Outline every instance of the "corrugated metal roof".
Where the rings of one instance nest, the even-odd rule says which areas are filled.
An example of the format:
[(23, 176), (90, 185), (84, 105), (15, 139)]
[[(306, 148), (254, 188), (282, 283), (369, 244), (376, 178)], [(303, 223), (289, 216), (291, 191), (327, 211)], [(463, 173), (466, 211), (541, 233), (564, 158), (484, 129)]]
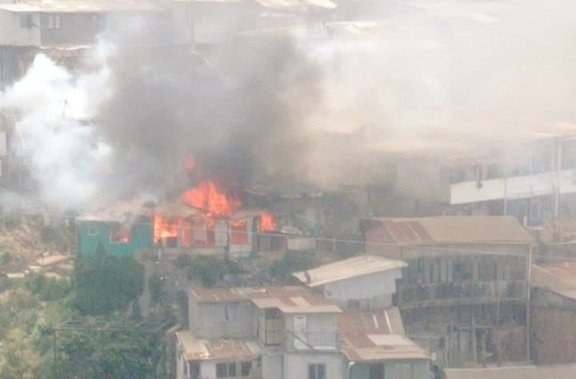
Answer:
[(261, 354), (261, 350), (257, 342), (253, 340), (223, 339), (216, 339), (212, 340), (202, 339), (198, 339), (191, 335), (190, 331), (178, 331), (176, 334), (179, 345), (184, 356), (187, 361), (208, 360), (254, 358)]
[(81, 1), (59, 0), (54, 0), (50, 1), (25, 1), (16, 3), (4, 4), (0, 4), (0, 10), (17, 13), (88, 13), (111, 12), (136, 11), (159, 11), (163, 9), (146, 1), (121, 0), (123, 1), (105, 0)]
[(294, 277), (309, 287), (317, 287), (325, 284), (367, 275), (405, 267), (408, 265), (404, 262), (371, 255), (363, 255), (339, 261), (325, 265), (309, 270), (292, 274)]
[(403, 335), (404, 330), (397, 308), (385, 310), (347, 310), (339, 318), (339, 332), (342, 338), (342, 353), (351, 361), (377, 361), (403, 359), (429, 359), (429, 355), (413, 341)]
[(288, 287), (254, 287), (220, 288), (211, 289), (205, 288), (196, 288), (191, 290), (192, 296), (200, 303), (220, 303), (246, 301), (252, 302), (257, 308), (276, 308), (285, 313), (337, 313), (341, 312), (340, 308), (321, 297), (312, 293), (311, 291), (303, 287), (290, 286)]
[(539, 288), (545, 289), (571, 299), (576, 299), (576, 262), (561, 262), (563, 263), (544, 265), (533, 265), (532, 278), (532, 286)]
[(530, 234), (511, 216), (440, 216), (436, 217), (416, 218), (374, 218), (375, 224), (367, 230), (367, 243), (379, 242), (402, 245), (440, 243), (471, 243), (478, 242), (482, 243), (493, 242), (531, 244), (533, 240)]
[(305, 10), (311, 8), (316, 8), (333, 9), (337, 7), (335, 3), (329, 0), (254, 0), (259, 4), (267, 8), (279, 10), (293, 11), (294, 10)]

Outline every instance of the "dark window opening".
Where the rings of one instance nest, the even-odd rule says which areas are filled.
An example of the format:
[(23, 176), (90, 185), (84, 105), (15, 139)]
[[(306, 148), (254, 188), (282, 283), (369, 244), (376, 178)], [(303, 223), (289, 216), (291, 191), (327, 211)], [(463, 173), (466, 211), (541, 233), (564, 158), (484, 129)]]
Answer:
[(326, 364), (309, 364), (308, 367), (308, 379), (326, 379)]

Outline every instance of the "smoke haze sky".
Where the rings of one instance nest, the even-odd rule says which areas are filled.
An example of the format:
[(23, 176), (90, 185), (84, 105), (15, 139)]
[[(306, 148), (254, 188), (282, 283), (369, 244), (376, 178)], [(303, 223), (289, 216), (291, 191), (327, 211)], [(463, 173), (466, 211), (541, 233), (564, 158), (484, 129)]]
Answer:
[(215, 178), (231, 189), (247, 185), (262, 176), (276, 178), (277, 184), (297, 181), (330, 190), (349, 180), (362, 183), (361, 160), (374, 151), (410, 151), (419, 146), (468, 149), (527, 137), (532, 130), (553, 130), (558, 123), (574, 121), (576, 98), (576, 23), (576, 3), (568, 0), (461, 2), (452, 1), (400, 2), (394, 7), (387, 7), (381, 19), (349, 23), (320, 24), (297, 32), (255, 33), (239, 37), (233, 43), (222, 46), (207, 60), (189, 52), (138, 49), (146, 35), (136, 23), (120, 33), (105, 35), (95, 52), (87, 57), (87, 69), (71, 73), (40, 54), (23, 79), (0, 96), (0, 108), (15, 109), (20, 117), (17, 128), (34, 164), (33, 174), (40, 187), (43, 201), (53, 206), (78, 208), (119, 200), (140, 193), (151, 193), (159, 198), (173, 196), (190, 182), (182, 166), (188, 154), (194, 155), (203, 176)]

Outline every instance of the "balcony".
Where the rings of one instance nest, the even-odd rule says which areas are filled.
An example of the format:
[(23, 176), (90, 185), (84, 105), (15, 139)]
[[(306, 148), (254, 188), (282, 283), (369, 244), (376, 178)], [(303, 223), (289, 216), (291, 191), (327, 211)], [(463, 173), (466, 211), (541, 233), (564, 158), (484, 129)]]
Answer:
[(486, 201), (508, 199), (520, 199), (553, 194), (557, 192), (562, 194), (569, 193), (576, 193), (576, 170), (564, 170), (557, 172), (547, 172), (533, 175), (519, 176), (504, 178), (495, 178), (478, 181), (468, 181), (456, 183), (450, 185), (450, 204), (456, 205)]

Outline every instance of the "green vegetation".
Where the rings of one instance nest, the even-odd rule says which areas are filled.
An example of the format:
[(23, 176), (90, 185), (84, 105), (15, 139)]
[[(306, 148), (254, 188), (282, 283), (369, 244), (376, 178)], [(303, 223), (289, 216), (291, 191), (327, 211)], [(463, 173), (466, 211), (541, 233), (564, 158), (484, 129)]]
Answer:
[(144, 273), (143, 266), (132, 258), (120, 258), (100, 253), (97, 257), (78, 259), (76, 263), (75, 284), (72, 301), (73, 307), (82, 314), (91, 315), (109, 314), (116, 311), (125, 310), (131, 302), (137, 299), (143, 291)]
[(61, 299), (70, 293), (72, 288), (71, 281), (67, 279), (48, 278), (40, 274), (32, 274), (27, 277), (26, 286), (32, 294), (37, 295), (40, 300), (45, 301), (53, 301)]
[(149, 283), (148, 284), (150, 292), (152, 303), (156, 304), (161, 303), (165, 303), (167, 295), (165, 285), (165, 278), (162, 278), (154, 273), (149, 279)]
[(220, 258), (209, 256), (199, 256), (192, 258), (186, 255), (182, 255), (177, 258), (176, 263), (177, 267), (181, 268), (186, 270), (188, 279), (197, 280), (205, 287), (214, 287), (223, 279), (225, 275), (238, 273), (240, 269), (237, 263), (233, 262), (227, 262)]
[(129, 379), (144, 379), (154, 377), (155, 368), (161, 354), (157, 346), (161, 346), (153, 335), (130, 329), (116, 331), (93, 329), (87, 328), (83, 330), (58, 332), (57, 341), (56, 359), (48, 371), (47, 379), (95, 379), (106, 378)]
[(315, 265), (315, 256), (310, 252), (291, 252), (284, 255), (282, 259), (273, 263), (270, 268), (270, 274), (273, 278), (280, 279), (287, 279), (291, 273), (309, 269)]

